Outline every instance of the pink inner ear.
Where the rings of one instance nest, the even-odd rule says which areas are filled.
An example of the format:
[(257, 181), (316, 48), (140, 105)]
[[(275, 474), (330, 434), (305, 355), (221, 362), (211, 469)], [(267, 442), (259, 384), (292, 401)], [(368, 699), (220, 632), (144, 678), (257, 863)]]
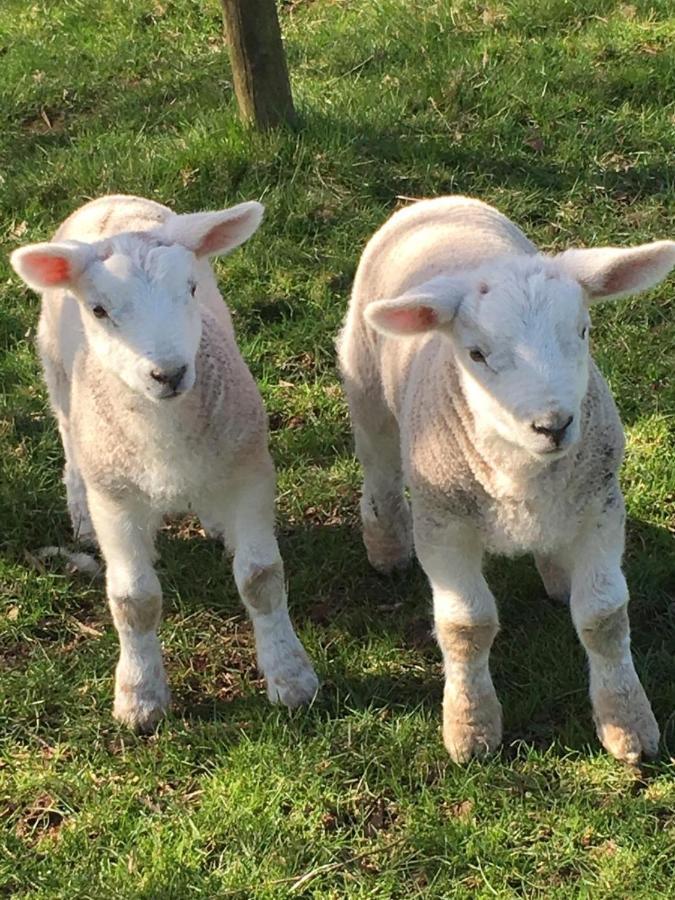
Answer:
[(645, 256), (638, 258), (629, 258), (622, 260), (612, 267), (603, 280), (601, 293), (612, 294), (630, 290), (639, 284), (640, 277), (643, 273), (653, 262), (652, 257)]
[(412, 306), (412, 307), (396, 309), (387, 311), (385, 320), (390, 327), (395, 330), (404, 333), (410, 333), (421, 332), (432, 328), (438, 323), (438, 318), (437, 314), (433, 308), (426, 306)]
[(206, 255), (227, 249), (231, 244), (236, 243), (236, 232), (240, 223), (240, 219), (230, 219), (215, 226), (206, 233), (195, 252), (198, 255)]
[(35, 253), (28, 256), (24, 259), (24, 263), (32, 272), (35, 279), (46, 285), (51, 285), (53, 286), (67, 283), (71, 278), (71, 268), (70, 263), (67, 258), (46, 254)]

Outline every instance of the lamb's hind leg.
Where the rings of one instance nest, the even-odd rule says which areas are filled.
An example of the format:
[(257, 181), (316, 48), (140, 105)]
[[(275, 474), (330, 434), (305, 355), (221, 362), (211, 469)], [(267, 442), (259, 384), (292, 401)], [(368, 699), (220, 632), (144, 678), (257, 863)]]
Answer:
[(224, 534), (227, 546), (234, 550), (233, 571), (240, 596), (250, 616), (254, 630), (258, 665), (266, 681), (268, 697), (274, 703), (282, 703), (290, 708), (309, 702), (318, 689), (318, 680), (308, 657), (295, 632), (288, 613), (283, 564), (274, 532), (274, 509), (275, 477), (271, 461), (268, 456), (257, 465), (249, 464), (228, 481), (227, 492), (219, 496), (217, 492), (203, 501), (198, 511), (214, 530)]
[(153, 729), (169, 704), (169, 694), (157, 631), (161, 615), (162, 595), (160, 584), (152, 564), (154, 553), (154, 538), (159, 518), (142, 501), (133, 502), (128, 499), (121, 503), (98, 491), (89, 490), (89, 499), (92, 517), (106, 566), (107, 595), (120, 646), (120, 655), (116, 671), (114, 713), (116, 718), (133, 729), (144, 732)]
[(642, 755), (653, 756), (658, 752), (659, 730), (648, 700), (635, 670), (630, 647), (630, 633), (627, 609), (628, 589), (620, 566), (623, 549), (623, 509), (616, 509), (594, 524), (592, 534), (583, 534), (575, 544), (570, 555), (572, 566), (571, 612), (575, 627), (588, 656), (590, 675), (590, 693), (596, 727), (601, 742), (612, 755), (625, 762), (636, 764)]
[(351, 315), (338, 341), (339, 362), (353, 426), (356, 453), (363, 470), (363, 484), (360, 505), (364, 542), (371, 565), (382, 573), (405, 567), (411, 558), (413, 546), (411, 512), (405, 495), (401, 458), (400, 436), (398, 424), (388, 407), (383, 394), (378, 365), (372, 355), (364, 329), (355, 316)]
[(63, 478), (66, 489), (67, 503), (73, 534), (76, 540), (83, 544), (94, 546), (98, 543), (90, 512), (86, 487), (70, 446), (70, 438), (65, 428), (59, 422), (65, 456), (65, 462)]
[(536, 567), (544, 585), (547, 595), (552, 599), (565, 604), (569, 603), (571, 586), (569, 568), (559, 559), (551, 555), (536, 554), (535, 559)]
[(364, 542), (371, 566), (385, 574), (397, 568), (403, 568), (409, 563), (412, 553), (412, 528), (409, 504), (405, 496), (401, 464), (399, 428), (395, 420), (387, 411), (374, 412), (370, 422), (366, 415), (353, 415), (353, 424), (356, 452), (363, 469), (363, 484), (360, 505)]
[(67, 504), (75, 539), (83, 543), (95, 545), (97, 541), (89, 510), (86, 488), (75, 457), (71, 442), (69, 419), (69, 394), (70, 388), (66, 374), (62, 366), (44, 352), (42, 356), (43, 369), (51, 404), (57, 419), (65, 457), (63, 480), (66, 488)]

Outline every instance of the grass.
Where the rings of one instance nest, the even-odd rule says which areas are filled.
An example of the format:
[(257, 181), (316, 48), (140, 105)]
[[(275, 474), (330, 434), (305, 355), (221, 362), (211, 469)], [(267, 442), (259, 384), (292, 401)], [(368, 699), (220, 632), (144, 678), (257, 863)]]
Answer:
[[(601, 753), (590, 720), (584, 659), (565, 611), (546, 601), (530, 561), (492, 561), (488, 575), (500, 601), (503, 629), (493, 652), (493, 673), (505, 710), (505, 749), (493, 759), (461, 768), (450, 764), (439, 740), (441, 669), (430, 631), (428, 588), (419, 569), (387, 581), (368, 569), (357, 526), (358, 474), (332, 349), (359, 254), (367, 238), (406, 197), (464, 191), (497, 204), (546, 249), (673, 236), (674, 21), (668, 0), (622, 4), (600, 0), (475, 2), (302, 0), (282, 4), (281, 13), (301, 126), (296, 133), (251, 134), (237, 121), (217, 0), (5, 2), (0, 11), (0, 341), (0, 511), (3, 523), (0, 551), (0, 894), (20, 898), (276, 898), (671, 897), (675, 814), (674, 558), (675, 496), (672, 281), (649, 295), (596, 309), (593, 350), (617, 398), (629, 437), (623, 480), (630, 517), (626, 557), (636, 662), (664, 732), (661, 759), (636, 774)], [(11, 275), (5, 256), (16, 244), (45, 239), (66, 214), (86, 199), (110, 191), (139, 193), (188, 211), (260, 197), (269, 211), (259, 235), (218, 269), (242, 347), (269, 408), (279, 480), (279, 527), (295, 619), (324, 684), (313, 708), (291, 714), (268, 707), (255, 670), (251, 635), (219, 547), (176, 525), (160, 537), (166, 612), (162, 635), (175, 702), (173, 714), (149, 740), (120, 731), (110, 716), (116, 644), (100, 582), (36, 568), (30, 551), (68, 539), (59, 445), (33, 347), (39, 301)]]

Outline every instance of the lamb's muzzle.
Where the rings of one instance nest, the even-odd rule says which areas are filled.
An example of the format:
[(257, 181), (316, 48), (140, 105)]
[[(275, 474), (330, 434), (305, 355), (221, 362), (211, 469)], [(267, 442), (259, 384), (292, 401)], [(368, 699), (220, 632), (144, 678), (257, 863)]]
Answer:
[(188, 368), (186, 364), (176, 368), (164, 369), (152, 369), (149, 376), (163, 386), (164, 384), (168, 389), (168, 393), (159, 396), (163, 398), (177, 396), (180, 392), (179, 387)]
[(569, 426), (574, 422), (574, 415), (570, 414), (558, 412), (550, 416), (545, 419), (541, 418), (536, 421), (532, 422), (532, 428), (537, 434), (541, 434), (547, 437), (553, 445), (553, 449), (560, 449), (561, 445), (565, 439)]
[(662, 241), (626, 249), (570, 250), (557, 256), (543, 256), (515, 225), (496, 210), (471, 198), (449, 197), (419, 202), (395, 214), (369, 242), (362, 256), (339, 346), (339, 359), (364, 476), (361, 512), (369, 561), (382, 572), (407, 563), (412, 543), (432, 586), (436, 634), (445, 661), (444, 736), (449, 753), (457, 762), (496, 748), (501, 738), (501, 710), (488, 669), (489, 650), (498, 629), (497, 606), (481, 572), (484, 551), (508, 554), (533, 553), (550, 595), (570, 602), (573, 621), (589, 658), (591, 699), (599, 737), (611, 754), (632, 763), (658, 749), (658, 728), (632, 663), (626, 607), (628, 596), (621, 569), (625, 514), (617, 476), (623, 453), (623, 433), (610, 392), (588, 353), (589, 306), (594, 302), (641, 291), (660, 282), (675, 264), (675, 241)]

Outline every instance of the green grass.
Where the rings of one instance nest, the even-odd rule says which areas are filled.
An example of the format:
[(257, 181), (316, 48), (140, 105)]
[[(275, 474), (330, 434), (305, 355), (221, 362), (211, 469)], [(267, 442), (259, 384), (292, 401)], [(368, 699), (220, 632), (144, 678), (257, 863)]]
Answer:
[[(594, 352), (617, 398), (630, 440), (623, 479), (630, 516), (626, 557), (636, 662), (664, 733), (662, 757), (639, 774), (620, 767), (599, 750), (590, 719), (584, 660), (565, 610), (546, 601), (530, 561), (493, 561), (488, 575), (500, 602), (503, 630), (493, 651), (493, 671), (505, 712), (505, 748), (495, 759), (461, 768), (449, 763), (440, 741), (441, 668), (430, 633), (429, 592), (419, 568), (389, 581), (367, 567), (356, 518), (359, 479), (332, 347), (364, 241), (406, 197), (464, 191), (497, 204), (546, 249), (673, 237), (674, 227), (675, 26), (669, 1), (511, 0), (501, 3), (429, 0), (295, 0), (281, 9), (301, 128), (295, 133), (251, 134), (236, 119), (217, 0), (37, 0), (5, 0), (0, 11), (0, 379), (0, 824), (0, 895), (21, 898), (275, 898), (672, 897), (675, 791), (674, 558), (675, 496), (673, 280), (647, 296), (596, 309)], [(174, 698), (173, 714), (150, 740), (121, 731), (110, 718), (116, 642), (99, 582), (35, 568), (25, 551), (68, 540), (58, 435), (50, 417), (33, 347), (39, 301), (9, 272), (6, 253), (19, 243), (45, 239), (65, 215), (88, 198), (110, 191), (140, 193), (189, 211), (260, 197), (269, 211), (259, 235), (218, 269), (242, 348), (268, 404), (280, 486), (279, 525), (295, 621), (324, 683), (313, 708), (291, 714), (268, 707), (255, 670), (252, 638), (219, 546), (174, 527), (160, 538), (166, 611), (162, 634)]]

